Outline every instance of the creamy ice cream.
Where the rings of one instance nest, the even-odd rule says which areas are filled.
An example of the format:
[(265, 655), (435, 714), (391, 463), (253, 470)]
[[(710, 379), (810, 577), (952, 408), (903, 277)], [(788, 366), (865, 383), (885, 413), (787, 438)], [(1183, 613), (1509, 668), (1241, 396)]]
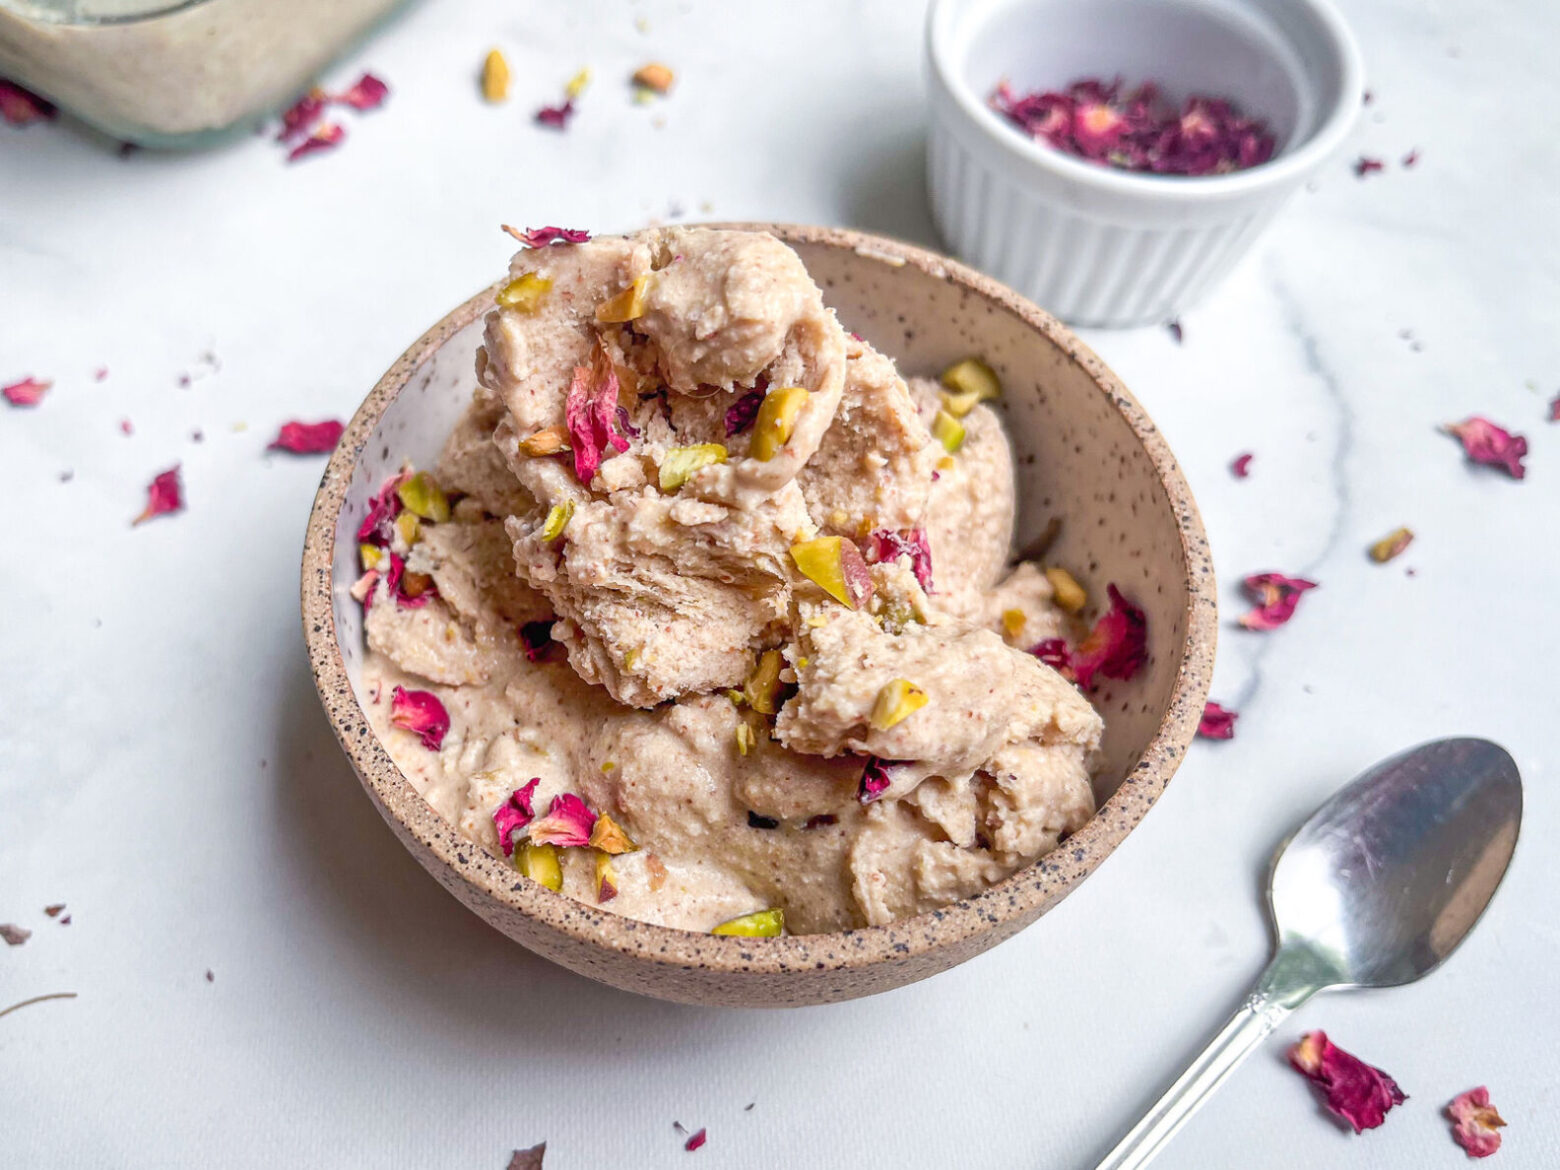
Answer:
[(1037, 566), (1008, 564), (1014, 514), (1013, 458), (998, 416), (984, 403), (995, 377), (905, 382), (890, 360), (842, 330), (794, 252), (767, 234), (675, 229), (520, 251), (486, 327), (473, 401), (432, 472), (396, 478), (374, 502), (363, 530), (369, 707), (377, 732), (410, 781), (464, 835), (565, 894), (638, 919), (695, 930), (816, 932), (886, 922), (974, 894), (1033, 861), (1093, 815), (1089, 768), (1103, 725), (1080, 691), (1027, 650), (1068, 626)]

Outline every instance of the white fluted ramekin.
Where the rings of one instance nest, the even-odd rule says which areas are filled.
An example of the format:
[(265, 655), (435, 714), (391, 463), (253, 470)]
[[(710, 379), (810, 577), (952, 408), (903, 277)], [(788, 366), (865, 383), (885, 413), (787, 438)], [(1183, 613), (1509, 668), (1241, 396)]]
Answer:
[[(930, 122), (928, 165), (932, 210), (950, 250), (1075, 325), (1122, 326), (1167, 320), (1198, 301), (1232, 268), (1282, 206), (1337, 149), (1359, 115), (1364, 71), (1354, 40), (1329, 0), (933, 0), (926, 25)], [(994, 87), (1005, 78), (1019, 91), (1060, 88), (1084, 76), (1158, 82), (1173, 101), (1194, 93), (1231, 98), (1247, 113), (1265, 118), (1279, 139), (1273, 159), (1262, 165), (1227, 175), (1194, 177), (1145, 175), (1088, 162), (1033, 140), (987, 104)]]

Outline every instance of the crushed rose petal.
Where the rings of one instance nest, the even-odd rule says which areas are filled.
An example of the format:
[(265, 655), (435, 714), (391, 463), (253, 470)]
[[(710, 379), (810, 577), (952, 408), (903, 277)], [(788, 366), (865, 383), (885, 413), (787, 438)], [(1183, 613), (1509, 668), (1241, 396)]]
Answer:
[(524, 1150), (515, 1150), (505, 1170), (542, 1170), (547, 1143), (543, 1142)]
[(338, 123), (331, 122), (320, 126), (290, 150), (287, 156), (289, 162), (297, 161), (311, 154), (333, 149), (345, 138), (345, 129)]
[(438, 751), (450, 726), (450, 718), (441, 700), (433, 693), (426, 691), (410, 691), (398, 685), (393, 689), (391, 722), (394, 726), (416, 733), (429, 751)]
[(1184, 344), (1184, 329), (1179, 319), (1172, 319), (1166, 323), (1166, 328), (1175, 344), (1180, 345)]
[(0, 393), (14, 406), (35, 406), (53, 385), (52, 381), (36, 379), (29, 377), (0, 388)]
[(535, 663), (544, 657), (553, 641), (551, 632), (553, 624), (552, 619), (524, 623), (520, 628), (519, 633), (523, 648), (523, 652), (528, 661)]
[(990, 97), (990, 105), (1031, 136), (1069, 154), (1091, 162), (1137, 172), (1189, 176), (1231, 173), (1268, 162), (1277, 143), (1264, 120), (1246, 116), (1230, 100), (1198, 95), (1189, 96), (1179, 110), (1164, 100), (1156, 84), (1149, 82), (1127, 92), (1123, 82), (1084, 77), (1061, 90), (1017, 95), (1005, 80)]
[(529, 838), (532, 842), (563, 847), (584, 847), (588, 845), (596, 816), (579, 796), (571, 793), (564, 793), (554, 797), (547, 814), (530, 825)]
[(371, 73), (365, 72), (350, 88), (331, 97), (332, 103), (350, 106), (359, 111), (366, 112), (377, 108), (383, 104), (389, 92), (387, 84)]
[(1446, 1117), (1453, 1122), (1452, 1134), (1456, 1143), (1464, 1149), (1470, 1158), (1484, 1158), (1496, 1152), (1501, 1146), (1502, 1136), (1498, 1131), (1507, 1124), (1490, 1101), (1487, 1087), (1479, 1086), (1457, 1096), (1445, 1108)]
[(355, 536), (359, 543), (371, 543), (382, 546), (389, 546), (395, 535), (394, 523), (402, 508), (398, 492), (401, 482), (406, 478), (404, 474), (399, 474), (386, 479), (379, 493), (370, 499), (368, 510)]
[(11, 923), (0, 924), (0, 937), (10, 946), (19, 946), (23, 944), (31, 937), (32, 931)]
[(283, 423), (276, 438), (267, 448), (271, 450), (280, 450), (296, 454), (328, 454), (334, 449), (344, 430), (344, 424), (335, 420), (325, 420), (313, 424), (294, 420)]
[(538, 248), (556, 244), (574, 244), (586, 242), (592, 238), (589, 231), (549, 226), (520, 230), (504, 225), (504, 230), (526, 247)]
[[(866, 761), (858, 788), (858, 801), (863, 804), (871, 803), (881, 797), (892, 783), (890, 768), (898, 765), (901, 761), (883, 759), (876, 756), (869, 756)], [(807, 827), (815, 827), (809, 820)]]
[(309, 90), (281, 115), (281, 126), (275, 141), (287, 143), (305, 136), (322, 115), (328, 104), (328, 95), (321, 89), (316, 87)]
[(746, 431), (753, 423), (766, 395), (763, 389), (755, 389), (740, 397), (727, 411), (725, 417), (725, 430), (728, 438)]
[(1243, 588), (1257, 603), (1256, 607), (1240, 617), (1239, 623), (1248, 630), (1267, 631), (1278, 627), (1291, 620), (1303, 592), (1319, 587), (1317, 583), (1305, 579), (1290, 577), (1275, 571), (1247, 576), (1243, 582)]
[(39, 121), (52, 119), (57, 111), (50, 102), (11, 82), (0, 78), (0, 116), (7, 124), (20, 127)]
[(1250, 465), (1254, 457), (1253, 453), (1245, 452), (1237, 456), (1230, 465), (1231, 472), (1236, 478), (1243, 479), (1248, 477), (1250, 473)]
[(881, 529), (871, 532), (867, 547), (867, 556), (870, 563), (882, 563), (895, 561), (901, 556), (909, 556), (913, 575), (927, 594), (933, 593), (932, 556), (929, 541), (923, 528), (914, 528), (900, 531)]
[(1065, 640), (1061, 636), (1042, 640), (1029, 651), (1043, 663), (1051, 667), (1071, 679), (1072, 675), (1069, 649)]
[(184, 508), (180, 475), (180, 469), (178, 464), (154, 477), (147, 490), (147, 504), (142, 513), (133, 520), (132, 525), (138, 525), (157, 516), (177, 512)]
[(498, 834), (501, 846), (506, 857), (512, 855), (514, 848), (514, 834), (530, 825), (535, 816), (532, 804), (533, 793), (540, 781), (540, 777), (533, 777), (524, 785), (514, 790), (508, 799), (494, 811), (493, 818)]
[(1235, 724), (1239, 716), (1238, 712), (1226, 708), (1214, 701), (1210, 701), (1206, 704), (1196, 734), (1204, 738), (1224, 740), (1234, 739), (1235, 734)]
[(1480, 416), (1471, 416), (1461, 423), (1443, 425), (1442, 430), (1460, 441), (1469, 460), (1480, 465), (1503, 468), (1513, 479), (1521, 480), (1526, 476), (1522, 460), (1529, 450), (1525, 436), (1512, 434), (1489, 420)]
[(1401, 165), (1406, 168), (1411, 168), (1416, 165), (1420, 157), (1419, 149), (1415, 148), (1409, 151), (1401, 160)]
[(1549, 404), (1549, 410), (1548, 421), (1553, 422), (1560, 422), (1560, 395), (1557, 395)]
[(1356, 1133), (1380, 1126), (1389, 1110), (1407, 1099), (1392, 1077), (1331, 1043), (1323, 1031), (1307, 1032), (1288, 1052), (1291, 1065), (1315, 1085), (1323, 1095), (1326, 1108), (1351, 1126)]
[(572, 99), (568, 99), (559, 106), (543, 106), (535, 113), (535, 122), (562, 131), (567, 129), (568, 122), (574, 113), (574, 103)]
[(603, 351), (598, 349), (590, 366), (576, 367), (565, 405), (565, 420), (569, 431), (576, 476), (582, 485), (589, 486), (602, 462), (602, 454), (609, 445), (619, 453), (628, 450), (628, 440), (616, 431), (619, 381), (615, 370)]
[(685, 1150), (692, 1152), (697, 1150), (703, 1146), (707, 1140), (707, 1133), (706, 1129), (701, 1127), (689, 1137), (685, 1143)]
[(392, 551), (389, 555), (390, 567), (386, 575), (388, 591), (398, 608), (421, 608), (438, 595), (438, 590), (431, 577), (425, 574), (406, 571), (404, 559)]
[(1147, 658), (1146, 635), (1147, 623), (1143, 611), (1125, 598), (1113, 583), (1106, 586), (1111, 608), (1098, 619), (1090, 632), (1070, 655), (1070, 665), (1080, 688), (1091, 689), (1096, 674), (1125, 681), (1131, 679)]
[(1370, 174), (1383, 171), (1384, 165), (1381, 159), (1365, 156), (1361, 156), (1353, 165), (1354, 172), (1357, 178), (1364, 178)]

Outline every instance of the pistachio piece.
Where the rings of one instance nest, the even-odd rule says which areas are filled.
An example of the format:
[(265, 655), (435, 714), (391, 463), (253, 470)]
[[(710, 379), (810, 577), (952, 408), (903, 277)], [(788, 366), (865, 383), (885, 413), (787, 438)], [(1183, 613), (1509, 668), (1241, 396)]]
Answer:
[(743, 937), (778, 937), (784, 932), (784, 914), (782, 908), (771, 908), (740, 916), (714, 927), (710, 932), (715, 935)]
[(397, 516), (394, 524), (401, 543), (408, 548), (417, 543), (421, 536), (421, 522), (416, 513), (408, 510)]
[(360, 561), (364, 569), (382, 569), (388, 567), (388, 554), (380, 547), (370, 543), (364, 542), (359, 544)]
[(561, 425), (541, 429), (519, 442), (519, 450), (528, 457), (540, 457), (554, 454), (570, 449), (568, 440), (569, 436), (567, 428)]
[(552, 280), (533, 273), (526, 273), (507, 284), (500, 290), (495, 299), (500, 308), (513, 310), (522, 314), (534, 314), (544, 301), (552, 286)]
[(957, 452), (964, 443), (966, 436), (966, 428), (962, 422), (946, 409), (939, 409), (934, 418), (930, 429), (932, 434), (950, 454)]
[(674, 72), (667, 66), (656, 61), (643, 66), (634, 73), (631, 80), (635, 86), (660, 94), (666, 93), (671, 87), (674, 81)]
[(579, 70), (565, 85), (565, 93), (567, 98), (572, 101), (580, 97), (590, 83), (592, 75), (590, 69), (586, 67)]
[(526, 841), (516, 846), (513, 857), (515, 868), (523, 875), (556, 892), (562, 891), (563, 880), (557, 847), (550, 845)]
[(596, 899), (598, 904), (608, 902), (617, 895), (619, 883), (609, 854), (598, 850), (595, 857), (595, 871)]
[(976, 358), (968, 358), (954, 364), (943, 371), (939, 380), (949, 392), (942, 396), (946, 411), (961, 419), (978, 403), (999, 397), (1001, 393), (1000, 381), (990, 366)]
[(481, 77), (481, 88), (484, 99), (491, 103), (498, 103), (507, 99), (510, 80), (510, 70), (506, 59), (499, 49), (493, 48), (487, 55), (484, 61)]
[(1044, 570), (1044, 575), (1053, 587), (1053, 598), (1059, 608), (1070, 614), (1075, 614), (1081, 611), (1087, 603), (1087, 595), (1085, 590), (1067, 570), (1057, 567), (1051, 567)]
[(777, 712), (783, 687), (780, 676), (785, 661), (779, 649), (770, 649), (763, 652), (743, 688), (743, 693), (749, 705), (760, 714), (772, 715)]
[(631, 284), (596, 307), (595, 314), (597, 321), (605, 323), (621, 323), (635, 320), (644, 314), (645, 297), (650, 278), (648, 273), (634, 279)]
[(1001, 615), (1001, 623), (1005, 633), (1010, 638), (1017, 638), (1022, 632), (1027, 622), (1027, 617), (1022, 609), (1012, 608), (1003, 611)]
[(756, 416), (750, 450), (750, 455), (760, 461), (768, 462), (782, 449), (793, 433), (796, 417), (809, 396), (805, 388), (797, 386), (785, 386), (768, 390)]
[(444, 492), (435, 479), (426, 472), (418, 472), (400, 481), (396, 490), (403, 506), (422, 518), (431, 522), (442, 523), (450, 519), (450, 505)]
[(1414, 533), (1406, 527), (1400, 527), (1369, 547), (1370, 558), (1377, 563), (1387, 563), (1405, 551), (1414, 539)]
[(837, 600), (851, 609), (859, 609), (869, 601), (873, 592), (873, 582), (864, 558), (853, 541), (839, 536), (825, 536), (792, 544), (790, 554), (799, 571)]
[(542, 540), (546, 543), (551, 543), (562, 536), (575, 511), (575, 505), (572, 499), (553, 506), (548, 513), (541, 532)]
[(597, 819), (592, 828), (588, 844), (606, 854), (615, 855), (636, 851), (638, 847), (622, 827), (609, 816), (602, 813)]
[(745, 722), (739, 722), (735, 730), (735, 740), (740, 755), (746, 757), (756, 747), (756, 736), (751, 726)]
[(668, 450), (659, 467), (659, 487), (664, 494), (678, 491), (697, 471), (706, 466), (725, 463), (728, 455), (727, 449), (719, 443), (702, 443), (689, 446), (672, 448)]
[(899, 678), (893, 680), (881, 689), (876, 698), (869, 718), (871, 726), (877, 730), (889, 730), (930, 702), (926, 692), (907, 679)]

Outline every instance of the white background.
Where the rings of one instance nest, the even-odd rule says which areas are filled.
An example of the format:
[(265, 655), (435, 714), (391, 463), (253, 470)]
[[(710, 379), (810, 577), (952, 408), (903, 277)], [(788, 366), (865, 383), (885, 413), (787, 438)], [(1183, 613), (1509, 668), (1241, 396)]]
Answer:
[[(1445, 969), (1417, 987), (1317, 1000), (1252, 1059), (1168, 1149), (1164, 1168), (1461, 1166), (1438, 1109), (1456, 1092), (1486, 1082), (1510, 1124), (1498, 1167), (1557, 1164), (1556, 772), (1559, 429), (1542, 421), (1560, 382), (1556, 7), (1544, 2), (1377, 0), (1349, 4), (1376, 97), (1353, 141), (1210, 302), (1186, 314), (1182, 348), (1158, 328), (1087, 336), (1162, 424), (1193, 483), (1218, 556), (1225, 618), (1214, 695), (1243, 711), (1235, 742), (1197, 745), (1159, 805), (1094, 878), (1023, 936), (943, 977), (865, 1002), (782, 1013), (695, 1010), (607, 991), (530, 956), (463, 910), (394, 842), (337, 751), (310, 684), (297, 624), (297, 564), (305, 518), (323, 461), (263, 453), (282, 419), (347, 416), (405, 344), (502, 270), (511, 246), (498, 223), (627, 229), (673, 214), (851, 224), (935, 244), (923, 190), (920, 4), (788, 0), (785, 4), (443, 2), (418, 7), (328, 79), (373, 67), (394, 89), (383, 111), (352, 115), (340, 151), (292, 166), (261, 137), (203, 155), (130, 157), (67, 122), (0, 132), (0, 383), (34, 373), (57, 383), (38, 410), (0, 409), (5, 538), (0, 562), (0, 917), (36, 930), (26, 946), (0, 949), (0, 1005), (48, 991), (80, 993), (0, 1019), (0, 1165), (26, 1167), (504, 1166), (511, 1148), (547, 1139), (553, 1167), (1089, 1166), (1238, 1001), (1268, 946), (1258, 876), (1272, 845), (1329, 792), (1381, 755), (1443, 733), (1487, 734), (1513, 751), (1527, 779), (1527, 823), (1513, 868), (1486, 920)], [(1331, 1125), (1281, 1054), (1309, 1026), (1393, 1072), (1412, 1098), (1381, 1129), (1356, 1138)], [(1319, 579), (1292, 625), (1263, 637), (1234, 629), (1240, 575), (1270, 568)], [(1529, 435), (1527, 481), (1469, 468), (1436, 425), (1474, 412)], [(528, 116), (585, 63), (597, 77), (567, 135), (533, 127)], [(182, 462), (189, 510), (131, 530), (153, 473)], [(477, 100), (474, 70), (494, 43), (511, 56), (515, 98), (497, 109)], [(635, 107), (623, 79), (652, 57), (680, 73), (672, 98)], [(1392, 567), (1370, 565), (1364, 545), (1405, 522), (1419, 541)], [(704, 1150), (686, 1155), (672, 1121), (710, 1129)], [(1362, 151), (1388, 160), (1387, 172), (1357, 181), (1349, 164)], [(1253, 450), (1252, 478), (1237, 483), (1226, 464)], [(222, 368), (179, 387), (209, 349)], [(67, 901), (69, 927), (40, 912)]]

